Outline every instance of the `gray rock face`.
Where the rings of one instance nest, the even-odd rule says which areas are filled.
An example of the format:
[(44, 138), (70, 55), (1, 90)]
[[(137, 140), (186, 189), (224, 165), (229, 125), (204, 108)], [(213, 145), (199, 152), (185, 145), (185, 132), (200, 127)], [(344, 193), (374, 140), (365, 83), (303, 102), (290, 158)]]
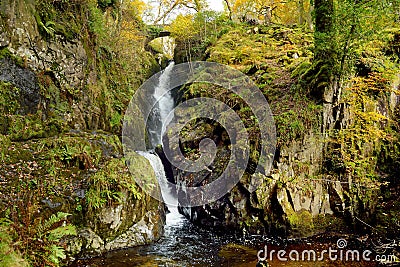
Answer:
[[(76, 220), (80, 226), (78, 236), (68, 240), (68, 252), (73, 257), (80, 256), (84, 257), (91, 256), (95, 256), (107, 251), (148, 244), (154, 242), (160, 238), (164, 232), (165, 218), (165, 213), (164, 204), (146, 194), (138, 188), (136, 193), (126, 190), (122, 190), (119, 194), (121, 198), (117, 203), (107, 204), (100, 208), (90, 209), (86, 212), (80, 214), (75, 211)], [(134, 175), (139, 175), (139, 173), (155, 180), (154, 172), (147, 160), (138, 155), (131, 155), (136, 158), (136, 164), (132, 165), (137, 173), (129, 173), (127, 169), (122, 171), (118, 169), (121, 179), (127, 179), (127, 176)], [(102, 170), (104, 174), (116, 172), (118, 170), (105, 166)], [(121, 169), (124, 165), (116, 167)]]
[(131, 227), (123, 234), (119, 236), (115, 239), (109, 242), (105, 246), (105, 250), (112, 250), (141, 245), (149, 244), (158, 239), (160, 235), (163, 231), (163, 225), (159, 224), (158, 219), (160, 216), (157, 212), (149, 211), (139, 222), (135, 224)]
[[(87, 144), (87, 139), (96, 138), (98, 131), (113, 131), (110, 121), (113, 112), (120, 115), (124, 107), (125, 102), (129, 102), (129, 94), (134, 86), (135, 81), (143, 78), (152, 70), (151, 62), (144, 67), (141, 60), (150, 56), (145, 53), (138, 55), (137, 67), (142, 72), (131, 79), (128, 86), (123, 86), (116, 82), (115, 88), (108, 90), (108, 82), (119, 74), (109, 77), (95, 64), (105, 63), (98, 58), (96, 41), (87, 28), (81, 29), (82, 33), (71, 36), (63, 35), (52, 28), (51, 34), (45, 34), (38, 18), (38, 7), (43, 1), (5, 0), (0, 2), (0, 80), (6, 96), (13, 100), (15, 107), (7, 114), (0, 114), (0, 133), (10, 136), (13, 132), (12, 125), (21, 122), (15, 132), (36, 127), (34, 133), (10, 138), (14, 141), (23, 142), (32, 138), (51, 138), (55, 135), (62, 140), (64, 132), (84, 134), (67, 145), (53, 145), (68, 148), (75, 142), (86, 144), (79, 171), (60, 160), (60, 168), (66, 168), (73, 173), (75, 192), (63, 192), (66, 196), (57, 196), (57, 201), (45, 198), (40, 203), (46, 211), (45, 216), (61, 210), (72, 214), (71, 221), (78, 226), (78, 237), (68, 240), (69, 252), (71, 256), (80, 256), (97, 255), (105, 251), (146, 244), (157, 240), (162, 235), (165, 222), (164, 205), (138, 189), (135, 193), (136, 186), (122, 158), (122, 147), (117, 136), (109, 134), (119, 141), (109, 143), (101, 139), (93, 146)], [(131, 166), (139, 173), (155, 180), (154, 173), (146, 159), (139, 160)], [(101, 195), (103, 188), (97, 186), (96, 181), (89, 185), (82, 181), (96, 177), (100, 172), (106, 185), (117, 197)], [(100, 195), (101, 200), (108, 202), (94, 207), (89, 207), (88, 193), (91, 189)], [(46, 1), (50, 7), (55, 9), (57, 5), (70, 4), (84, 12), (87, 2), (61, 3)], [(71, 28), (76, 23), (89, 27), (79, 14), (73, 14), (75, 21), (71, 21)], [(53, 135), (45, 135), (45, 126), (54, 120)], [(112, 107), (111, 100), (118, 94), (118, 110)], [(116, 173), (115, 181), (125, 181), (123, 185), (111, 182), (109, 176)], [(95, 153), (98, 160), (94, 161), (87, 155)], [(119, 161), (114, 168), (108, 163)], [(38, 161), (48, 159), (42, 156)], [(55, 20), (53, 27), (59, 26)], [(47, 29), (52, 27), (51, 22)]]
[[(160, 238), (163, 232), (163, 220), (163, 211), (157, 210), (159, 211), (148, 211), (142, 219), (136, 223), (135, 223), (120, 235), (118, 235), (115, 239), (109, 240), (102, 238), (90, 228), (84, 228), (80, 229), (76, 238), (68, 240), (67, 245), (68, 243), (67, 249), (71, 255), (75, 256), (78, 255), (87, 257), (88, 256), (95, 256), (107, 251), (109, 251), (126, 248), (149, 244)], [(116, 217), (112, 216), (109, 218), (120, 224), (123, 222)], [(104, 209), (103, 212), (110, 212), (112, 209)]]
[[(347, 181), (342, 182), (333, 177), (323, 175), (321, 169), (324, 152), (323, 142), (321, 138), (313, 133), (309, 133), (302, 140), (294, 141), (286, 146), (280, 148), (278, 155), (275, 159), (275, 165), (269, 177), (257, 172), (250, 177), (246, 174), (232, 191), (219, 200), (210, 204), (199, 207), (180, 208), (181, 213), (195, 223), (212, 227), (230, 228), (238, 230), (245, 229), (250, 232), (260, 234), (279, 234), (297, 237), (308, 236), (329, 230), (336, 230), (346, 228), (344, 221), (345, 217), (345, 211), (350, 209), (350, 205), (345, 197), (345, 191), (343, 187), (348, 185)], [(177, 179), (181, 185), (192, 186), (191, 182), (196, 180), (196, 174), (190, 176), (185, 173), (177, 171)], [(255, 192), (251, 193), (247, 190), (251, 178), (261, 179), (262, 183)], [(222, 158), (217, 157), (213, 167), (218, 166)]]
[(0, 59), (0, 81), (9, 82), (21, 90), (19, 93), (21, 97), (20, 100), (20, 106), (24, 108), (20, 111), (20, 115), (24, 115), (30, 113), (36, 113), (40, 98), (39, 90), (39, 86), (37, 85), (36, 76), (31, 70), (19, 67), (12, 60), (5, 58), (2, 59)]
[[(30, 69), (36, 72), (42, 71), (51, 70), (64, 88), (70, 87), (70, 88), (82, 86), (84, 84), (85, 73), (88, 59), (84, 47), (80, 40), (65, 41), (61, 36), (55, 35), (53, 38), (46, 40), (40, 35), (34, 15), (35, 7), (34, 1), (10, 1), (2, 1), (0, 9), (5, 11), (4, 20), (1, 26), (4, 30), (0, 36), (0, 46), (5, 47), (14, 55), (25, 60)], [(12, 25), (12, 27), (5, 27), (8, 25)]]

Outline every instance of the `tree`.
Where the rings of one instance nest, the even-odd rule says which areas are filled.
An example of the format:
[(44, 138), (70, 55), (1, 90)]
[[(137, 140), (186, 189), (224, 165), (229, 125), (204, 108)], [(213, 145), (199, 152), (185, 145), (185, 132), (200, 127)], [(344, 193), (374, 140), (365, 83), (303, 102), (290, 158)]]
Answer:
[(343, 80), (352, 73), (356, 58), (360, 57), (363, 46), (368, 46), (372, 40), (378, 40), (381, 33), (387, 28), (395, 27), (395, 22), (398, 17), (398, 12), (399, 0), (343, 0), (339, 1), (331, 0), (315, 0), (315, 21), (314, 70), (313, 94), (318, 98), (334, 104), (338, 103), (340, 99)]
[(184, 43), (187, 56), (189, 63), (191, 60), (191, 40), (197, 33), (198, 35), (198, 30), (195, 26), (194, 21), (194, 16), (192, 15), (178, 15), (176, 19), (172, 22), (170, 26), (167, 27), (167, 30), (170, 31), (172, 36), (176, 38), (180, 41)]
[(290, 25), (298, 23), (301, 25), (307, 20), (309, 27), (311, 24), (311, 16), (312, 6), (309, 0), (289, 0), (285, 1), (273, 0), (224, 0), (228, 10), (230, 19), (232, 20), (241, 21), (256, 20), (265, 24), (275, 23), (280, 24)]
[(186, 11), (190, 10), (196, 12), (196, 13), (201, 11), (208, 6), (206, 0), (155, 0), (150, 2), (151, 12), (156, 11), (156, 16), (152, 20), (154, 24), (158, 24), (161, 22), (165, 22), (173, 12), (178, 10), (182, 11)]
[[(335, 45), (335, 39), (333, 34), (334, 16), (334, 0), (314, 0), (315, 12), (315, 27), (314, 62), (315, 68), (320, 70), (317, 72), (316, 82), (313, 89), (313, 94), (319, 99), (321, 99), (325, 92), (327, 87), (332, 83), (333, 75), (333, 71), (335, 68), (335, 64), (337, 53)], [(330, 103), (331, 100), (324, 99)]]
[(224, 0), (225, 3), (227, 7), (229, 15), (229, 19), (232, 20), (232, 4), (230, 0)]

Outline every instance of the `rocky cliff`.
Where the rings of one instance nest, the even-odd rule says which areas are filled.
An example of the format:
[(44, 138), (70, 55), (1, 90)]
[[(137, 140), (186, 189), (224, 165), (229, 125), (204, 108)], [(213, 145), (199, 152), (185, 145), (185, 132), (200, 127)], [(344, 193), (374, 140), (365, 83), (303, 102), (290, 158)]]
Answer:
[[(122, 147), (119, 137), (124, 110), (136, 88), (159, 68), (152, 55), (144, 50), (145, 42), (142, 32), (143, 26), (135, 8), (119, 1), (39, 1), (11, 0), (0, 2), (0, 123), (1, 163), (0, 178), (4, 194), (0, 196), (1, 215), (13, 220), (16, 226), (21, 224), (32, 233), (52, 214), (62, 211), (71, 214), (67, 220), (77, 226), (78, 236), (74, 238), (67, 238), (71, 255), (93, 255), (109, 250), (144, 244), (157, 240), (162, 235), (164, 222), (164, 206), (140, 190), (129, 173), (122, 155)], [(155, 180), (154, 173), (147, 160), (135, 154), (131, 160), (132, 172)], [(16, 231), (22, 240), (33, 238)], [(23, 201), (16, 206), (10, 205), (17, 199)]]
[[(381, 171), (380, 165), (383, 159), (398, 162), (398, 156), (384, 152), (392, 149), (398, 139), (396, 110), (399, 104), (397, 79), (390, 69), (393, 64), (390, 57), (366, 51), (360, 59), (359, 70), (347, 78), (342, 100), (337, 105), (327, 98), (321, 104), (307, 96), (308, 69), (312, 58), (312, 35), (296, 28), (243, 26), (232, 29), (208, 49), (206, 60), (227, 64), (251, 77), (268, 100), (275, 119), (278, 136), (278, 143), (272, 170), (266, 174), (255, 172), (253, 166), (257, 164), (258, 134), (250, 113), (231, 91), (207, 84), (197, 84), (183, 88), (184, 99), (199, 97), (211, 97), (227, 103), (243, 120), (251, 138), (250, 162), (242, 179), (232, 191), (216, 202), (198, 207), (180, 207), (181, 212), (192, 221), (201, 225), (228, 228), (260, 234), (264, 233), (302, 237), (328, 231), (348, 232), (353, 229), (371, 231), (370, 225), (385, 224), (378, 219), (382, 211), (381, 196), (388, 190), (381, 187), (388, 182), (388, 176), (396, 176), (396, 172)], [(207, 176), (202, 172), (197, 174), (177, 170), (176, 180), (183, 186), (196, 186), (195, 182), (206, 176), (204, 183), (209, 183), (218, 178), (229, 160), (230, 142), (226, 133), (216, 122), (199, 119), (188, 126), (180, 138), (182, 149), (187, 157), (194, 159), (199, 158), (199, 140), (210, 137), (217, 145), (217, 156), (209, 168), (212, 172)], [(262, 185), (252, 194), (248, 190), (252, 177), (257, 177), (262, 180)], [(393, 219), (398, 213), (398, 208), (393, 206), (389, 216)], [(369, 115), (360, 119), (361, 113), (367, 110)], [(380, 46), (381, 51), (391, 50), (385, 46)], [(383, 64), (388, 67), (383, 69), (374, 64)], [(359, 102), (368, 105), (360, 107)], [(374, 62), (373, 57), (380, 58)], [(367, 75), (363, 70), (368, 69)]]

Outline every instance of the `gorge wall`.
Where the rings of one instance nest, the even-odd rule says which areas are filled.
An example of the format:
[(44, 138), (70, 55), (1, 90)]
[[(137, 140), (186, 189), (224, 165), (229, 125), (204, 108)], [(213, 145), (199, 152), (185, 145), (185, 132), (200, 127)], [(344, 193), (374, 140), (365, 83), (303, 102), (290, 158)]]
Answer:
[[(14, 220), (16, 224), (22, 223), (33, 233), (41, 226), (37, 219), (44, 221), (57, 212), (69, 213), (68, 221), (76, 226), (78, 236), (65, 240), (70, 255), (77, 256), (95, 255), (105, 251), (154, 242), (162, 235), (165, 220), (164, 205), (150, 197), (137, 186), (126, 166), (119, 137), (125, 108), (136, 89), (145, 80), (160, 69), (153, 55), (145, 50), (145, 41), (143, 25), (134, 8), (119, 1), (23, 1), (6, 1), (0, 2), (0, 128), (1, 160), (0, 177), (3, 189), (10, 192), (0, 197), (1, 215)], [(155, 179), (154, 173), (148, 161), (139, 155), (133, 155), (130, 160), (133, 173)], [(16, 199), (22, 199), (15, 209), (11, 204)], [(33, 219), (19, 220), (28, 216)]]
[[(385, 69), (377, 71), (374, 63), (362, 65), (370, 71), (366, 74), (360, 71), (347, 78), (342, 100), (336, 104), (329, 100), (329, 90), (324, 103), (319, 103), (307, 96), (306, 76), (312, 57), (312, 35), (296, 28), (287, 28), (276, 25), (271, 27), (257, 26), (247, 26), (232, 29), (226, 33), (204, 53), (206, 57), (201, 59), (229, 65), (243, 72), (252, 78), (267, 99), (273, 112), (278, 134), (278, 143), (272, 170), (266, 175), (252, 171), (251, 165), (257, 165), (257, 153), (251, 154), (250, 163), (241, 181), (232, 191), (216, 202), (198, 207), (180, 207), (181, 212), (192, 221), (200, 225), (232, 229), (260, 234), (265, 233), (288, 236), (303, 237), (325, 232), (371, 231), (370, 225), (386, 225), (381, 215), (384, 209), (381, 196), (388, 190), (382, 185), (388, 182), (388, 176), (395, 177), (397, 172), (386, 172), (379, 162), (392, 156), (383, 151), (391, 148), (397, 141), (385, 141), (386, 134), (396, 137), (398, 116), (396, 112), (399, 106), (398, 81), (393, 74), (390, 79), (378, 78), (385, 75)], [(199, 119), (186, 128), (180, 139), (185, 156), (194, 159), (199, 157), (199, 139), (210, 138), (217, 144), (218, 150), (215, 161), (208, 168), (213, 171), (203, 182), (208, 183), (217, 179), (229, 159), (229, 139), (218, 123)], [(251, 137), (252, 149), (257, 151), (257, 131), (251, 121), (251, 114), (231, 91), (207, 84), (196, 84), (183, 88), (184, 100), (199, 97), (211, 97), (227, 103), (242, 118)], [(202, 179), (204, 173), (195, 174), (176, 170), (176, 180), (183, 186), (195, 186), (195, 182)], [(252, 194), (247, 189), (253, 176), (263, 179), (262, 185)], [(366, 103), (370, 118), (360, 121), (357, 103)], [(365, 88), (367, 82), (371, 88), (381, 88), (374, 93), (362, 92), (360, 88)], [(370, 55), (366, 52), (359, 62), (371, 62)], [(390, 59), (383, 56), (379, 60), (390, 66)], [(390, 218), (396, 218), (397, 208), (392, 207)], [(370, 127), (367, 133), (361, 133), (360, 127)], [(394, 156), (393, 160), (398, 163), (398, 156)], [(382, 46), (382, 51), (389, 48)]]

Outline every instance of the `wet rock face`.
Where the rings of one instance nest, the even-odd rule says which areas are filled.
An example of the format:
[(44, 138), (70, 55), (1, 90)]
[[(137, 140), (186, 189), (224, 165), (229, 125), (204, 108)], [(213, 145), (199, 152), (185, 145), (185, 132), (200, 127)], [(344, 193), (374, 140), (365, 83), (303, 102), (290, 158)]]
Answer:
[[(131, 76), (128, 87), (114, 81), (122, 74), (105, 74), (102, 69), (104, 63), (109, 67), (111, 59), (97, 55), (97, 41), (87, 28), (88, 13), (81, 17), (87, 2), (75, 2), (5, 0), (0, 3), (0, 143), (0, 179), (10, 192), (10, 196), (0, 195), (0, 207), (9, 201), (20, 182), (38, 181), (39, 186), (52, 185), (41, 189), (40, 193), (33, 192), (38, 209), (37, 216), (44, 220), (53, 214), (61, 211), (71, 214), (68, 219), (77, 227), (78, 237), (67, 240), (68, 252), (70, 257), (96, 255), (106, 251), (151, 243), (162, 237), (165, 220), (164, 204), (145, 194), (135, 182), (132, 175), (142, 175), (155, 180), (154, 173), (147, 160), (138, 155), (134, 155), (135, 163), (131, 164), (133, 174), (129, 172), (122, 155), (122, 145), (118, 136), (109, 132), (121, 133), (112, 127), (111, 116), (116, 115), (115, 124), (120, 123), (121, 112), (129, 101), (129, 94), (133, 92), (135, 83), (149, 75), (154, 66), (147, 53), (137, 55), (137, 68), (141, 72)], [(63, 17), (62, 22), (69, 26), (83, 25), (79, 34), (71, 35), (54, 29), (62, 24), (52, 20), (53, 25), (40, 24), (40, 3), (45, 3), (52, 12), (61, 7), (57, 14)], [(118, 108), (114, 108), (112, 103), (118, 93)], [(68, 5), (72, 8), (66, 12), (63, 5)], [(28, 190), (39, 190), (21, 185)], [(74, 21), (67, 21), (69, 15)], [(114, 86), (109, 88), (111, 80)]]
[[(87, 257), (89, 255), (98, 255), (102, 252), (147, 244), (157, 241), (162, 235), (164, 230), (165, 220), (165, 211), (164, 204), (153, 198), (141, 190), (135, 183), (132, 177), (139, 175), (143, 175), (156, 181), (152, 168), (147, 160), (136, 154), (132, 154), (129, 158), (136, 163), (131, 163), (130, 171), (126, 168), (122, 159), (112, 159), (110, 161), (118, 164), (108, 163), (99, 171), (100, 175), (96, 174), (98, 178), (89, 181), (89, 187), (84, 189), (86, 191), (85, 198), (85, 202), (90, 202), (92, 194), (87, 192), (97, 192), (92, 189), (104, 179), (116, 173), (115, 179), (123, 181), (119, 186), (129, 183), (127, 188), (118, 192), (118, 200), (109, 199), (106, 204), (99, 208), (88, 208), (83, 214), (75, 212), (76, 216), (75, 223), (81, 226), (79, 234), (77, 238), (73, 238), (69, 243), (69, 253), (73, 256)], [(108, 192), (115, 192), (111, 189), (113, 185), (112, 181), (108, 186), (110, 187)], [(133, 187), (135, 190), (128, 190)]]
[[(252, 233), (261, 234), (276, 234), (300, 237), (313, 235), (330, 229), (335, 230), (345, 227), (343, 221), (344, 210), (348, 208), (341, 182), (320, 175), (323, 156), (323, 143), (311, 133), (300, 141), (295, 141), (287, 146), (280, 148), (275, 159), (274, 167), (269, 177), (259, 173), (250, 174), (246, 172), (238, 184), (226, 195), (217, 201), (198, 207), (179, 207), (180, 212), (193, 222), (200, 225), (241, 231), (245, 230)], [(210, 167), (214, 172), (204, 179), (206, 173), (202, 172), (193, 174), (175, 170), (178, 183), (183, 188), (187, 186), (196, 186), (193, 182), (201, 179), (204, 183), (208, 183), (218, 178), (225, 165), (224, 163), (229, 159), (229, 150), (222, 139), (219, 143), (216, 159)], [(252, 178), (262, 179), (262, 184), (251, 194), (247, 189)], [(210, 138), (214, 131), (208, 127), (209, 131), (198, 132), (195, 139)], [(181, 138), (181, 142), (184, 149), (187, 145), (192, 149), (196, 149), (197, 143)]]
[[(15, 202), (15, 194), (14, 189), (19, 186), (34, 196), (28, 200), (37, 203), (33, 217), (45, 219), (58, 212), (69, 213), (68, 222), (76, 226), (78, 234), (76, 237), (69, 237), (65, 243), (70, 258), (94, 256), (106, 251), (141, 245), (154, 242), (162, 236), (165, 223), (165, 215), (164, 204), (146, 194), (135, 182), (134, 178), (142, 174), (148, 179), (156, 180), (154, 172), (149, 162), (144, 158), (136, 154), (130, 156), (132, 169), (129, 171), (122, 156), (122, 145), (117, 136), (91, 132), (91, 134), (85, 133), (68, 134), (52, 138), (47, 138), (24, 142), (11, 142), (6, 136), (0, 135), (0, 158), (1, 162), (0, 175), (3, 191), (11, 193), (0, 195), (0, 217), (5, 216), (4, 212), (11, 203)], [(36, 186), (19, 185), (20, 181), (28, 183), (32, 180)], [(58, 170), (56, 175), (52, 174), (49, 165)], [(70, 154), (67, 161), (62, 155)]]
[[(0, 20), (0, 46), (2, 54), (0, 80), (11, 83), (17, 88), (21, 89), (23, 99), (21, 107), (33, 114), (38, 109), (51, 116), (58, 115), (60, 120), (67, 122), (70, 127), (78, 130), (93, 129), (99, 129), (110, 130), (101, 107), (101, 100), (97, 98), (99, 89), (98, 78), (99, 74), (89, 47), (85, 49), (84, 42), (86, 37), (67, 38), (57, 33), (47, 37), (39, 30), (38, 23), (35, 18), (36, 8), (38, 4), (34, 1), (1, 1), (0, 6), (1, 15)], [(13, 61), (18, 61), (19, 65), (12, 64)], [(89, 56), (93, 59), (89, 65)]]
[(29, 113), (32, 114), (36, 113), (38, 105), (40, 100), (39, 87), (37, 84), (36, 75), (31, 70), (21, 67), (17, 65), (11, 60), (7, 58), (2, 58), (4, 59), (0, 59), (0, 80), (6, 82), (12, 83), (16, 87), (20, 89), (20, 93), (19, 104), (22, 109), (18, 112), (21, 116)]

